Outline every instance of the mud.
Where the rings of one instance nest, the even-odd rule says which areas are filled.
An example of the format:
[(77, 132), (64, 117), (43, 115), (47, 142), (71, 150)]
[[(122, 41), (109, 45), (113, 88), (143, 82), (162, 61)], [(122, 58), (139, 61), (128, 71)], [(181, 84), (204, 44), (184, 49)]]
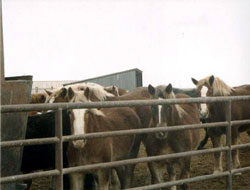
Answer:
[[(191, 169), (191, 178), (196, 176), (212, 174), (213, 170), (213, 154), (205, 154), (203, 155), (195, 156), (192, 158)], [(210, 180), (202, 181), (192, 183), (188, 183), (191, 190), (220, 190), (226, 189), (226, 178), (224, 177)], [(150, 181), (150, 174), (146, 163), (141, 163), (136, 165), (135, 172), (135, 177), (133, 186), (136, 187), (148, 185)], [(239, 175), (233, 176), (233, 190), (245, 190), (250, 189), (250, 172), (246, 172)], [(32, 190), (49, 190), (50, 177), (45, 178), (41, 178), (33, 180), (33, 183), (31, 187)], [(240, 157), (241, 167), (246, 167), (250, 166), (250, 148), (240, 149)], [(241, 133), (241, 143), (250, 143), (250, 137), (245, 133)], [(144, 147), (141, 146), (139, 157), (144, 157), (146, 156)], [(205, 148), (212, 148), (210, 139)], [(223, 155), (224, 159), (224, 170), (225, 168), (225, 155)], [(165, 177), (167, 181), (168, 176), (166, 172)]]

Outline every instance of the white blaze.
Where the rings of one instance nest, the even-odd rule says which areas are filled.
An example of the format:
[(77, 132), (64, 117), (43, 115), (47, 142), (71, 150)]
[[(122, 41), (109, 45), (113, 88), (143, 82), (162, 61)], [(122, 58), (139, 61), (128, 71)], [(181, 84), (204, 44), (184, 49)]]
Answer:
[[(161, 122), (161, 115), (162, 105), (158, 105), (158, 113), (159, 125)], [(160, 101), (162, 98), (159, 98)]]
[(73, 109), (72, 111), (74, 115), (73, 128), (74, 126), (74, 133), (75, 135), (80, 134), (84, 134), (84, 115), (86, 111), (86, 109)]
[[(202, 103), (200, 106), (200, 110), (199, 111), (200, 113), (200, 117), (204, 119), (205, 118), (207, 118), (208, 114), (207, 104), (206, 103)], [(203, 86), (201, 90), (201, 97), (206, 97), (206, 96), (208, 89), (206, 86)]]

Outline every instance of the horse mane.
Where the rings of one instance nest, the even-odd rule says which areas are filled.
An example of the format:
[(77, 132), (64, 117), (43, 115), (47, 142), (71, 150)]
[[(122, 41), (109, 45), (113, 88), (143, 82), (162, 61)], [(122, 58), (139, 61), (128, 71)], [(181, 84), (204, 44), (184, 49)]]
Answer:
[[(186, 114), (187, 114), (185, 110), (178, 104), (177, 104), (172, 105), (176, 108), (177, 113), (180, 118), (181, 118)], [(168, 99), (175, 99), (176, 97), (176, 96), (174, 92), (172, 90), (170, 94), (167, 94), (166, 92), (165, 97)]]
[(105, 91), (103, 87), (97, 87), (91, 86), (93, 87), (89, 87), (89, 88), (96, 97), (101, 101), (105, 101), (107, 98), (108, 97), (114, 97), (114, 95), (106, 91)]
[(231, 94), (234, 90), (235, 89), (231, 87), (224, 82), (224, 81), (217, 77), (216, 76), (213, 84), (213, 95), (220, 95), (227, 96)]
[(104, 118), (105, 115), (102, 111), (95, 108), (91, 108), (93, 109), (88, 109), (88, 113), (91, 113), (98, 116), (103, 116)]
[(101, 101), (103, 101), (107, 99), (107, 97), (111, 97), (115, 96), (113, 94), (106, 91), (104, 87), (96, 83), (87, 82), (83, 83), (76, 84), (70, 85), (65, 87), (67, 88), (71, 87), (74, 91), (83, 91), (87, 89), (85, 88), (89, 88), (92, 93)]
[(70, 102), (89, 102), (89, 100), (85, 97), (84, 92), (85, 91), (74, 91), (74, 95), (72, 99), (71, 98)]
[(70, 86), (73, 90), (77, 91), (75, 90), (80, 91), (85, 90), (88, 86), (89, 88), (94, 87), (100, 87), (100, 88), (104, 87), (96, 83), (89, 82), (85, 82), (83, 83), (79, 83), (65, 86), (65, 88), (69, 88)]
[[(218, 77), (216, 77), (215, 76), (214, 81), (212, 85), (213, 91), (213, 96), (218, 96), (216, 95), (225, 96), (229, 96), (234, 90), (234, 88), (233, 88), (228, 85), (222, 80)], [(200, 86), (204, 85), (208, 87), (210, 87), (209, 80), (209, 78), (212, 76), (209, 76), (203, 79), (198, 82), (198, 86)]]
[[(89, 102), (89, 99), (88, 101), (84, 94), (84, 91), (74, 91), (74, 96), (72, 100), (70, 101), (73, 102)], [(95, 108), (94, 108), (87, 109), (88, 112), (98, 116), (105, 116), (103, 112), (102, 111)]]

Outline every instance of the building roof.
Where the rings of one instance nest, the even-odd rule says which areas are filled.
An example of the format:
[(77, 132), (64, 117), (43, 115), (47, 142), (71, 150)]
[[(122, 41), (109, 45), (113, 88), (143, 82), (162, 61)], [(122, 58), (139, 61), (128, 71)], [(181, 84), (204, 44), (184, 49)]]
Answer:
[(127, 70), (119, 72), (109, 74), (100, 76), (98, 77), (91, 78), (83, 80), (73, 82), (64, 84), (62, 85), (65, 86), (75, 84), (83, 82), (87, 82), (87, 81), (96, 79), (103, 78), (110, 76), (124, 73), (132, 71), (136, 71), (142, 73), (142, 71), (137, 68), (135, 68), (133, 69)]

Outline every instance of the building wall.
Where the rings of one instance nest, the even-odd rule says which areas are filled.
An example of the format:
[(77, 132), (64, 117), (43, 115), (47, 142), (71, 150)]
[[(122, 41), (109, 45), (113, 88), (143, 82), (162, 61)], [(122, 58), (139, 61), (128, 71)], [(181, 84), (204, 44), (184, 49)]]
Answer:
[(32, 93), (39, 93), (44, 92), (44, 89), (51, 90), (64, 86), (62, 85), (66, 83), (75, 82), (71, 80), (64, 80), (62, 81), (33, 81), (32, 89)]
[(142, 86), (142, 71), (141, 71), (138, 69), (131, 69), (131, 70), (115, 73), (98, 77), (84, 80), (79, 81), (67, 84), (64, 85), (66, 85), (85, 82), (92, 82), (97, 83), (103, 86), (106, 86), (115, 85), (121, 88), (123, 88), (127, 90), (131, 90), (137, 87)]
[(67, 85), (72, 84), (84, 82), (92, 82), (97, 83), (103, 86), (108, 86), (115, 85), (118, 87), (123, 88), (127, 90), (131, 90), (137, 87), (142, 86), (142, 71), (138, 69), (132, 69), (130, 70), (124, 71), (98, 77), (79, 81), (66, 80), (60, 81), (33, 81), (32, 89), (32, 93), (37, 93), (44, 92), (44, 89), (51, 90)]

